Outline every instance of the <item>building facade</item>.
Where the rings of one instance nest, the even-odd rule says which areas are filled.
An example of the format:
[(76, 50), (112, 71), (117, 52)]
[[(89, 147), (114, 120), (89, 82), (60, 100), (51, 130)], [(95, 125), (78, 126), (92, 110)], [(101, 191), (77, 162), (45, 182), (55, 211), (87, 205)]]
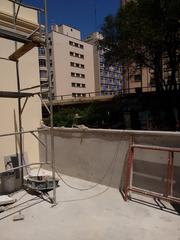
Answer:
[[(94, 69), (93, 58), (93, 45), (81, 41), (81, 35), (80, 31), (74, 28), (64, 25), (53, 25), (51, 31), (49, 34), (49, 44), (50, 66), (50, 75), (52, 83), (54, 100), (60, 98), (66, 99), (74, 97), (86, 97), (86, 93), (94, 93), (95, 91)], [(43, 89), (47, 88), (46, 87), (47, 77), (47, 64), (45, 58), (45, 53), (43, 49), (40, 49), (40, 59), (39, 57), (40, 70), (41, 84), (44, 84)], [(47, 98), (47, 95), (43, 96)]]
[(123, 81), (122, 68), (119, 64), (115, 65), (108, 66), (105, 64), (104, 53), (106, 51), (98, 46), (98, 41), (102, 39), (102, 35), (98, 32), (94, 32), (85, 39), (84, 41), (88, 43), (92, 44), (93, 48), (94, 58), (94, 65), (95, 85), (95, 90), (97, 94), (106, 95), (115, 95), (119, 93), (122, 89)]
[[(1, 75), (0, 88), (3, 93), (9, 96), (5, 98), (1, 96), (0, 101), (1, 116), (0, 123), (0, 134), (12, 133), (19, 131), (18, 112), (18, 98), (9, 98), (10, 93), (14, 92), (14, 96), (17, 91), (17, 71), (15, 62), (7, 60), (11, 54), (15, 52), (16, 46), (15, 41), (6, 39), (0, 37), (0, 69)], [(20, 88), (22, 89), (31, 87), (40, 84), (39, 77), (38, 54), (37, 48), (34, 48), (19, 59), (19, 66)], [(22, 113), (22, 126), (24, 131), (35, 129), (39, 128), (42, 116), (41, 111), (41, 103), (37, 96), (33, 96), (35, 97), (29, 98)], [(26, 35), (29, 34), (38, 27), (37, 13), (36, 10), (26, 8), (21, 6), (17, 17), (16, 24), (17, 31), (22, 32)], [(0, 173), (6, 169), (5, 160), (18, 155), (19, 153), (19, 137), (14, 135), (7, 137), (0, 137), (0, 143), (1, 147), (0, 154)], [(0, 9), (0, 32), (5, 31), (14, 32), (13, 29), (13, 3), (6, 0), (1, 0)], [(39, 161), (39, 142), (30, 134), (25, 134), (23, 138), (23, 153), (27, 156), (26, 160), (31, 163)], [(21, 101), (22, 107), (26, 99), (23, 98)], [(17, 43), (18, 49), (23, 43)], [(0, 192), (1, 190), (1, 183), (0, 185)]]

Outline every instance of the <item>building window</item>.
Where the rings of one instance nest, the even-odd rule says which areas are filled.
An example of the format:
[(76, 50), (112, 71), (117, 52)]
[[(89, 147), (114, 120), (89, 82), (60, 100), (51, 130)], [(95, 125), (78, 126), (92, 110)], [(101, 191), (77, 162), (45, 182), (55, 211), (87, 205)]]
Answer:
[(47, 78), (47, 71), (45, 70), (40, 70), (40, 78)]
[(50, 61), (50, 67), (52, 67), (53, 66), (52, 59)]
[(39, 59), (39, 66), (42, 67), (46, 67), (46, 60), (44, 59)]
[(46, 48), (42, 47), (40, 48), (39, 49), (39, 55), (41, 56), (45, 56), (45, 49)]
[(134, 78), (135, 81), (138, 82), (142, 80), (142, 75), (140, 74), (136, 74)]
[(72, 77), (85, 78), (85, 74), (78, 73), (72, 72), (71, 71), (71, 75)]
[(79, 48), (84, 49), (84, 45), (71, 41), (69, 41), (69, 45)]
[(86, 67), (84, 66), (86, 65), (77, 63), (73, 62), (70, 62), (70, 66), (84, 69)]
[(79, 58), (84, 59), (84, 55), (82, 54), (81, 54), (74, 52), (70, 52), (70, 56), (76, 57)]
[(72, 93), (72, 97), (86, 97), (86, 94), (84, 93)]
[(72, 52), (70, 52), (70, 56), (74, 56), (74, 53)]
[(50, 47), (49, 52), (50, 57), (52, 54), (52, 49)]
[(85, 88), (87, 86), (84, 84), (80, 83), (76, 83), (72, 82), (71, 85), (73, 87), (81, 88)]

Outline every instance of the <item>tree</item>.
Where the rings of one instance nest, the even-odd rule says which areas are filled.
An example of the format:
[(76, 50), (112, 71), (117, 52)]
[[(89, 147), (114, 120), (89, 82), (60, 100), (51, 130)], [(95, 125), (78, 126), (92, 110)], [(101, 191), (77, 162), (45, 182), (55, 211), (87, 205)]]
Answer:
[(100, 43), (101, 46), (106, 49), (105, 58), (107, 63), (111, 64), (114, 63), (128, 64), (137, 63), (154, 71), (154, 76), (157, 90), (162, 90), (165, 83), (163, 77), (163, 59), (166, 54), (169, 60), (167, 64), (171, 71), (171, 78), (168, 83), (172, 88), (172, 86), (176, 87), (176, 79), (175, 75), (179, 64), (179, 39), (179, 28), (180, 4), (180, 0), (136, 0), (130, 1), (123, 7), (119, 10), (116, 16), (108, 16), (104, 19), (104, 23), (102, 27), (102, 32), (104, 39)]

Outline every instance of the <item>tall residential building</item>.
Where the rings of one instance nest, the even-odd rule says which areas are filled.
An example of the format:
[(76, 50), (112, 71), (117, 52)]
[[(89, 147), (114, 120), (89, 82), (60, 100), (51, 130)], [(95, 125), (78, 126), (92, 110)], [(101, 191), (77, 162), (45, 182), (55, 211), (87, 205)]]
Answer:
[[(80, 31), (76, 29), (69, 26), (63, 25), (55, 25), (51, 27), (51, 31), (49, 34), (49, 39), (50, 69), (50, 73), (52, 82), (53, 90), (53, 94), (55, 99), (59, 97), (63, 96), (64, 99), (68, 98), (77, 97), (85, 97), (87, 93), (95, 91), (94, 71), (93, 54), (93, 45), (81, 41), (81, 35)], [(45, 58), (45, 53), (43, 49), (40, 49), (40, 57), (39, 61), (40, 65), (40, 71), (41, 83), (46, 83), (47, 79), (47, 75), (46, 71), (47, 65)]]
[[(4, 134), (19, 131), (18, 111), (17, 78), (16, 62), (8, 60), (9, 56), (14, 53), (17, 45), (18, 48), (23, 44), (18, 42), (16, 45), (15, 41), (6, 39), (0, 37), (0, 70), (1, 76), (0, 87), (1, 91), (0, 106), (1, 111), (0, 126), (0, 134)], [(22, 89), (31, 87), (39, 84), (38, 49), (34, 48), (19, 59), (19, 65), (20, 87)], [(37, 129), (40, 125), (41, 117), (41, 103), (37, 96), (29, 98), (22, 113), (22, 125), (24, 131), (28, 130)], [(27, 8), (20, 6), (16, 22), (16, 28), (18, 33), (26, 36), (30, 34), (39, 27), (39, 23), (38, 25), (37, 10)], [(19, 156), (19, 136), (13, 136), (0, 138), (1, 147), (0, 150), (0, 172), (4, 171), (6, 167), (5, 161)], [(14, 17), (13, 8), (13, 2), (5, 0), (1, 0), (0, 9), (0, 32), (2, 37), (4, 33), (8, 35), (15, 36), (15, 32), (13, 22)], [(28, 159), (29, 163), (36, 162), (39, 160), (39, 144), (31, 134), (25, 134), (23, 138), (23, 151)], [(27, 98), (21, 98), (22, 107)], [(1, 179), (0, 181), (0, 192), (1, 190)], [(17, 4), (14, 8), (17, 9)]]
[(95, 85), (95, 90), (97, 93), (100, 92), (105, 95), (113, 95), (117, 94), (122, 90), (123, 80), (122, 72), (122, 68), (119, 64), (115, 65), (108, 66), (105, 64), (104, 53), (106, 51), (98, 46), (98, 41), (102, 39), (102, 35), (98, 32), (94, 32), (85, 39), (84, 41), (88, 43), (92, 44), (93, 48), (94, 58), (94, 65)]

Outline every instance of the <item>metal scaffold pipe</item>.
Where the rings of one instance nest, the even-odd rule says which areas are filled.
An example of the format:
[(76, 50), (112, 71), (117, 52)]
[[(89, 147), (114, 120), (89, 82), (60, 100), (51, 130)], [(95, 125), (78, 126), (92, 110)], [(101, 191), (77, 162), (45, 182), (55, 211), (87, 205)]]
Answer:
[(50, 113), (50, 141), (51, 149), (50, 147), (51, 161), (52, 172), (53, 184), (53, 203), (56, 204), (56, 190), (55, 173), (55, 164), (54, 147), (54, 142), (53, 125), (53, 115), (52, 92), (52, 86), (50, 70), (49, 51), (48, 33), (48, 23), (47, 6), (47, 0), (44, 0), (44, 6), (45, 24), (45, 31), (46, 47), (47, 65), (48, 74), (49, 90), (49, 95)]

